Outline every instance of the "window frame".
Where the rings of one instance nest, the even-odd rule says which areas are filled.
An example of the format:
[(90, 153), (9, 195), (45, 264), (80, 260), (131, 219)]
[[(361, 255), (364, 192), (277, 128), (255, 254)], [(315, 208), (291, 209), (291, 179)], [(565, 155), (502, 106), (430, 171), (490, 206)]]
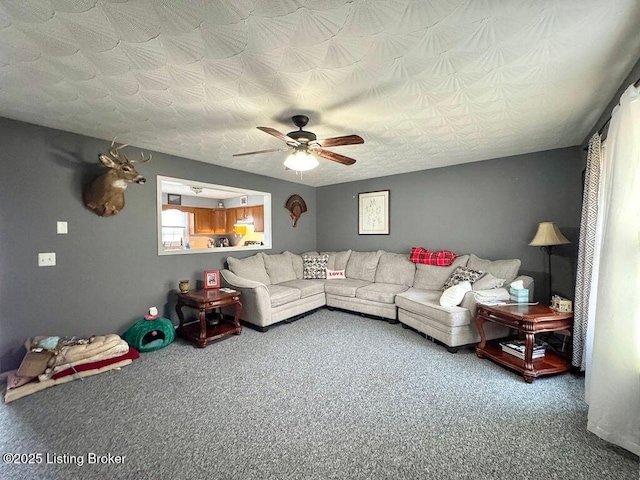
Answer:
[[(249, 251), (268, 250), (272, 249), (272, 231), (271, 218), (272, 210), (271, 193), (224, 185), (213, 184), (181, 178), (171, 177), (161, 175), (157, 175), (157, 211), (156, 209), (157, 229), (156, 235), (157, 241), (157, 251), (159, 256), (211, 253), (224, 253), (238, 251)], [(163, 182), (178, 183), (191, 187), (198, 187), (219, 190), (232, 193), (237, 193), (236, 197), (254, 195), (263, 196), (264, 224), (263, 241), (264, 245), (242, 245), (225, 247), (178, 249), (165, 250), (162, 239)]]

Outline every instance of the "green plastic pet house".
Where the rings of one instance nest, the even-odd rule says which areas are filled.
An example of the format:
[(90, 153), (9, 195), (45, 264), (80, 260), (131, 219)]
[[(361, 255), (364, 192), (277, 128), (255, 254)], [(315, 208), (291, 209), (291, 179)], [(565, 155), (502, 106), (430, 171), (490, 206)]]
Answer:
[(154, 317), (144, 317), (135, 323), (123, 334), (122, 338), (131, 346), (140, 352), (151, 352), (168, 346), (175, 338), (175, 331), (173, 323), (168, 318)]

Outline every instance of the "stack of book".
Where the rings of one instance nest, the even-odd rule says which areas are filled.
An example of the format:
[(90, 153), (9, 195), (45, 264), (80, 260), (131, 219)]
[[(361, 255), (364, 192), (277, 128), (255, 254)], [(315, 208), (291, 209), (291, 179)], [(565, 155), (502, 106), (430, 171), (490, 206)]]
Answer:
[[(503, 352), (508, 353), (517, 357), (524, 360), (525, 346), (525, 342), (521, 340), (509, 340), (511, 341), (499, 342)], [(537, 359), (545, 356), (545, 348), (543, 344), (536, 342), (534, 345), (532, 355), (532, 359)]]

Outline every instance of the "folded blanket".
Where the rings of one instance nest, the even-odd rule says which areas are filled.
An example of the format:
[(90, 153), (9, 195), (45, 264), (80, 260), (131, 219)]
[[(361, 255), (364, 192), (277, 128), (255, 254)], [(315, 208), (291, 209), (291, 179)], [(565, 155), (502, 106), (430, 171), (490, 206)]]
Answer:
[(128, 352), (120, 356), (95, 362), (87, 363), (78, 366), (75, 370), (69, 369), (56, 373), (53, 378), (42, 381), (34, 381), (15, 388), (7, 389), (5, 396), (5, 403), (7, 403), (44, 389), (79, 378), (83, 378), (126, 366), (132, 363), (134, 359), (139, 358), (139, 353), (134, 348), (130, 348)]
[(80, 365), (91, 363), (120, 356), (127, 353), (129, 350), (129, 346), (127, 342), (122, 339), (114, 347), (87, 358), (73, 362), (56, 365), (52, 367), (48, 367), (44, 373), (38, 376), (39, 380), (42, 381), (51, 378), (56, 373), (68, 369), (76, 368)]
[(134, 362), (130, 359), (125, 360), (108, 365), (101, 368), (83, 371), (76, 375), (77, 376), (70, 375), (57, 379), (50, 379), (43, 382), (35, 382), (29, 383), (17, 388), (7, 390), (5, 394), (5, 404), (31, 394), (59, 384), (66, 383), (80, 377), (84, 378), (128, 365)]
[(118, 334), (110, 334), (105, 336), (96, 336), (92, 337), (91, 343), (84, 345), (79, 345), (67, 347), (63, 347), (59, 355), (56, 356), (56, 365), (64, 363), (69, 363), (92, 357), (92, 356), (110, 349), (120, 343), (121, 339)]
[(75, 369), (69, 368), (53, 374), (52, 379), (59, 379), (73, 374), (77, 372), (82, 372), (106, 366), (113, 363), (125, 360), (134, 360), (139, 358), (140, 354), (136, 349), (130, 348), (126, 353), (116, 357), (108, 358), (75, 366)]
[[(91, 357), (116, 346), (121, 340), (120, 336), (116, 334), (110, 334), (103, 336), (99, 335), (91, 337), (90, 343), (70, 346), (63, 346), (60, 350), (49, 362), (48, 366), (51, 367), (58, 365), (79, 361)], [(46, 337), (36, 337), (28, 340), (25, 345), (27, 350), (31, 350), (32, 344)]]

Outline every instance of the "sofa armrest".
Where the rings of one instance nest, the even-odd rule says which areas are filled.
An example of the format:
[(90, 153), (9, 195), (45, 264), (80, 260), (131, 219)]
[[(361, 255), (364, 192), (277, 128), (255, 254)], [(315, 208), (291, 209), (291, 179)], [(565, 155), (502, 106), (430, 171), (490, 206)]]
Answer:
[(240, 277), (227, 269), (221, 270), (221, 284), (225, 287), (232, 288), (240, 292), (240, 300), (243, 306), (240, 318), (258, 326), (266, 326), (270, 324), (271, 312), (271, 304), (269, 292), (265, 284), (255, 281)]
[[(509, 284), (503, 287), (485, 290), (471, 291), (466, 293), (460, 306), (469, 310), (471, 314), (471, 318), (474, 319), (476, 315), (477, 303), (488, 300), (497, 300), (510, 301)], [(529, 289), (529, 301), (532, 302), (533, 296), (534, 280), (531, 276), (521, 275), (514, 279), (513, 281), (522, 280), (524, 288)]]
[(470, 291), (466, 293), (460, 306), (469, 310), (470, 311), (472, 322), (475, 317), (477, 309), (477, 304), (483, 301), (494, 300), (509, 301), (509, 292), (507, 288), (502, 287), (500, 288), (495, 288), (486, 290)]

